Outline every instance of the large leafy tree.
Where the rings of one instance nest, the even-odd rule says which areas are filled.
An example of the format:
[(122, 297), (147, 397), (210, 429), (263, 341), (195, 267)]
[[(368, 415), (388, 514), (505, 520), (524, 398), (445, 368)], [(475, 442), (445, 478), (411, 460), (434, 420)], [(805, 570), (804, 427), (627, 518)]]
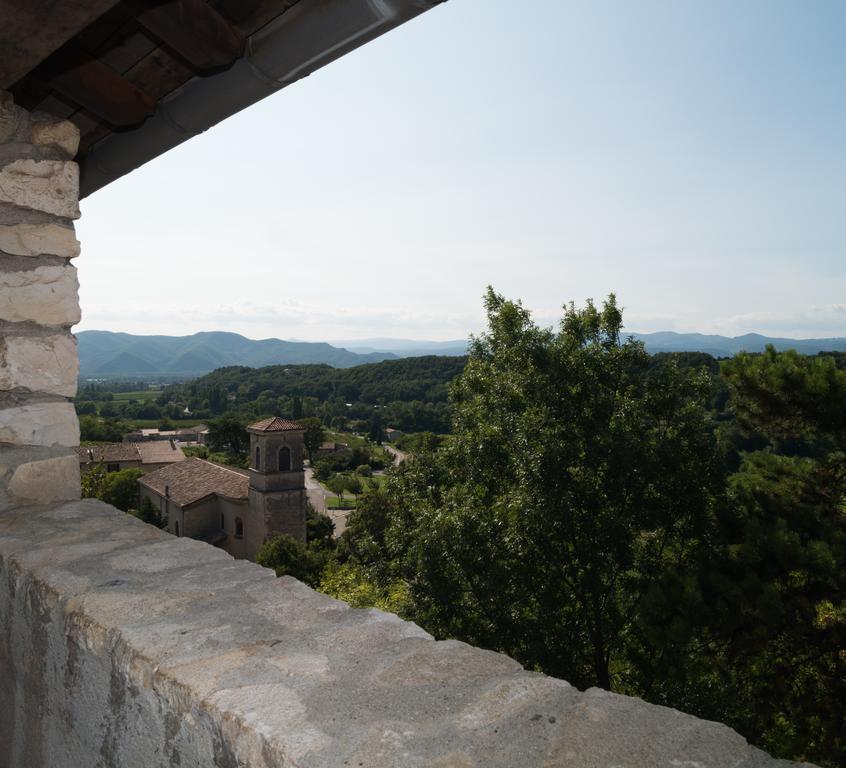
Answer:
[(729, 724), (775, 753), (831, 765), (846, 765), (846, 464), (846, 370), (838, 369), (833, 358), (813, 358), (769, 348), (763, 355), (742, 354), (722, 365), (731, 404), (743, 437), (759, 449), (740, 453), (737, 471), (728, 478), (728, 501), (721, 508), (707, 555), (696, 572), (680, 573), (655, 606), (652, 624), (659, 636), (675, 625), (688, 628), (689, 641), (675, 645), (678, 654), (664, 658), (668, 667), (650, 692), (652, 697)]
[(139, 489), (138, 480), (144, 474), (139, 468), (130, 468), (106, 474), (102, 464), (98, 465), (82, 475), (82, 498), (96, 498), (126, 512), (139, 507)]
[(652, 366), (642, 344), (622, 337), (622, 316), (613, 295), (599, 309), (590, 302), (583, 308), (567, 307), (558, 331), (538, 327), (519, 303), (506, 300), (489, 289), (485, 300), (489, 330), (471, 343), (468, 365), (453, 387), (454, 435), (438, 454), (422, 454), (393, 481), (390, 496), (394, 509), (385, 535), (387, 556), (410, 584), (417, 619), (432, 631), (508, 652), (528, 665), (565, 678), (580, 686), (625, 684), (627, 647), (638, 644), (638, 620), (642, 599), (671, 563), (690, 559), (711, 519), (714, 478), (714, 442), (704, 404), (710, 392), (707, 374), (671, 365)]
[(320, 419), (315, 417), (310, 417), (305, 419), (301, 419), (300, 423), (305, 429), (303, 437), (305, 447), (308, 453), (310, 461), (313, 461), (315, 452), (319, 449), (325, 439), (325, 430)]
[(247, 419), (241, 415), (234, 412), (227, 412), (220, 417), (209, 422), (209, 432), (207, 438), (207, 444), (210, 450), (217, 452), (225, 452), (238, 455), (245, 454), (249, 447), (249, 436), (246, 431)]

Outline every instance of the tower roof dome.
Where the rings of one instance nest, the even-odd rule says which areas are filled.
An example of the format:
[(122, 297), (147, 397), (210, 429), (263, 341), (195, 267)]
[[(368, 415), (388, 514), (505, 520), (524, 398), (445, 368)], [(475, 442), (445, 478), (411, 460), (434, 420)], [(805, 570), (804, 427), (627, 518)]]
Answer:
[(277, 417), (272, 417), (252, 424), (247, 427), (248, 431), (261, 433), (272, 432), (295, 431), (304, 431), (305, 427), (297, 422)]

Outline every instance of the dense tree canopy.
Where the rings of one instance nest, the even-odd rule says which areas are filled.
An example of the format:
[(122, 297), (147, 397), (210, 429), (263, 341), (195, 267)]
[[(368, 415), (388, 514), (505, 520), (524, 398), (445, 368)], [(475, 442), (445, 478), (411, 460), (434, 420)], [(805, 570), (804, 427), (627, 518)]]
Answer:
[(729, 455), (727, 465), (737, 468), (726, 477), (727, 495), (711, 533), (710, 543), (695, 571), (678, 571), (652, 609), (653, 635), (665, 640), (669, 626), (684, 629), (648, 686), (653, 698), (731, 724), (776, 753), (832, 765), (846, 765), (846, 467), (846, 370), (838, 368), (832, 356), (806, 357), (770, 349), (760, 356), (743, 354), (723, 363), (723, 374), (741, 433), (757, 449), (742, 451), (737, 460)]
[(642, 596), (661, 574), (667, 559), (684, 559), (712, 513), (713, 442), (704, 408), (709, 387), (698, 373), (667, 366), (655, 371), (641, 343), (621, 339), (621, 316), (612, 296), (601, 310), (589, 304), (584, 310), (568, 307), (558, 333), (537, 327), (523, 307), (490, 292), (486, 300), (489, 331), (472, 343), (469, 363), (453, 387), (454, 436), (445, 449), (423, 460), (401, 480), (399, 526), (405, 535), (403, 564), (421, 620), (440, 635), (458, 636), (509, 652), (524, 663), (564, 677), (579, 685), (610, 687), (617, 678), (617, 661), (632, 636)]
[(520, 305), (487, 293), (488, 331), (473, 342), (467, 366), (452, 388), (453, 430), (436, 451), (420, 445), (413, 459), (390, 477), (386, 486), (362, 496), (337, 549), (344, 570), (326, 571), (326, 588), (353, 596), (403, 594), (403, 612), (437, 635), (455, 637), (509, 653), (528, 666), (563, 677), (580, 686), (601, 685), (726, 723), (777, 755), (846, 766), (846, 460), (846, 371), (835, 356), (808, 358), (789, 353), (742, 354), (719, 367), (708, 356), (647, 356), (641, 345), (622, 337), (622, 318), (613, 296), (601, 307), (566, 308), (558, 330), (538, 328)]

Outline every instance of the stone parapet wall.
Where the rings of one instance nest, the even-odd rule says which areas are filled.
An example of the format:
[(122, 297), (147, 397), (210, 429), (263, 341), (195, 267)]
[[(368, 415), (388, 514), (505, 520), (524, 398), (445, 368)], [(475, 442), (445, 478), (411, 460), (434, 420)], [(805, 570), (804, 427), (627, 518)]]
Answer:
[(69, 329), (80, 320), (77, 274), (70, 261), (80, 253), (72, 221), (79, 217), (78, 196), (79, 172), (74, 159), (79, 141), (79, 130), (70, 122), (28, 112), (15, 105), (7, 93), (0, 91), (0, 508), (80, 498), (79, 466), (73, 449), (79, 442), (79, 426), (71, 398), (76, 394), (78, 370), (76, 342)]
[(284, 768), (554, 768), (669, 768), (673, 766), (767, 768), (790, 765), (770, 758), (727, 727), (601, 690), (578, 691), (563, 681), (528, 672), (510, 658), (453, 641), (437, 642), (417, 626), (380, 611), (355, 609), (251, 563), (236, 560), (204, 543), (171, 536), (101, 503), (91, 500), (5, 511), (0, 518), (0, 765), (4, 768), (75, 768), (82, 766), (161, 768), (176, 766)]

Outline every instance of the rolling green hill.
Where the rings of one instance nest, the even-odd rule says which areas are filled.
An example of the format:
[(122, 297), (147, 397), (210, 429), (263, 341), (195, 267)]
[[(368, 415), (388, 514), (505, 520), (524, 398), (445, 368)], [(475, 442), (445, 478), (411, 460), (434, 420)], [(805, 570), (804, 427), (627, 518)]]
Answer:
[(81, 377), (98, 377), (109, 378), (159, 374), (197, 376), (225, 366), (240, 366), (259, 367), (274, 365), (321, 363), (342, 368), (394, 358), (392, 353), (359, 354), (324, 343), (293, 342), (276, 339), (252, 340), (235, 333), (207, 332), (182, 337), (166, 336), (142, 336), (104, 331), (83, 331), (77, 334)]

